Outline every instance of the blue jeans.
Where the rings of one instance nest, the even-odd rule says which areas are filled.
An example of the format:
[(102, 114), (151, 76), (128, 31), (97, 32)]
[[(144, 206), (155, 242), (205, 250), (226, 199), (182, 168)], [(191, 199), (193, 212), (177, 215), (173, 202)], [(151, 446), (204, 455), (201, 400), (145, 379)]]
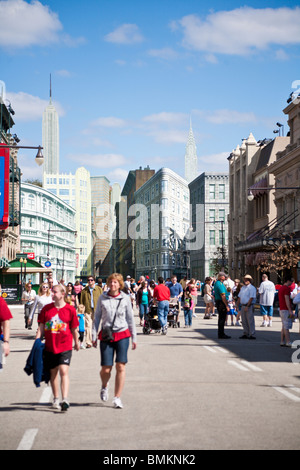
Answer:
[(192, 309), (184, 309), (185, 325), (186, 326), (192, 326)]
[(163, 328), (166, 326), (167, 322), (167, 317), (169, 310), (169, 301), (165, 300), (163, 301), (159, 301), (158, 304), (157, 312), (158, 316), (158, 319), (162, 328)]
[(141, 321), (146, 313), (147, 315), (148, 309), (148, 304), (140, 304), (139, 307), (139, 314)]

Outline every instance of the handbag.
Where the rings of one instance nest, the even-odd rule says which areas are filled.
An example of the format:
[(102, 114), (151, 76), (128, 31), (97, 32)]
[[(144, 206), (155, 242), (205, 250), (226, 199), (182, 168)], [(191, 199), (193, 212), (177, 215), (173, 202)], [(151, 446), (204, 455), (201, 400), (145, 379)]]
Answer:
[(101, 334), (101, 340), (105, 342), (110, 342), (114, 340), (113, 333), (113, 327), (118, 309), (122, 299), (120, 299), (119, 302), (118, 306), (117, 306), (112, 324), (109, 326), (102, 327)]

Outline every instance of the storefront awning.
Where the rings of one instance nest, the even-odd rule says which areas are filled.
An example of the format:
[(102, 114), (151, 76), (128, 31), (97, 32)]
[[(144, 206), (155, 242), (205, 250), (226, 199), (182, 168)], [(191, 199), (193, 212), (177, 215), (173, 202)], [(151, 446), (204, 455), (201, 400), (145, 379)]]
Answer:
[(30, 260), (28, 259), (26, 264), (26, 268), (24, 262), (22, 264), (19, 259), (16, 259), (10, 262), (9, 261), (9, 266), (3, 266), (2, 269), (2, 273), (5, 274), (11, 274), (24, 273), (26, 269), (26, 274), (27, 272), (28, 274), (32, 273), (48, 273), (52, 272), (52, 269), (44, 267), (41, 264), (34, 260)]

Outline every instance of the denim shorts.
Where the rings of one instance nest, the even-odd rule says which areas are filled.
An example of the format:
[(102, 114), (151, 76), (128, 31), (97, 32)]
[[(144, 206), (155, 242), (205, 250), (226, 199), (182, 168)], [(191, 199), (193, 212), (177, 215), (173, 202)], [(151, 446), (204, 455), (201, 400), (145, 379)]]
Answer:
[(273, 316), (273, 306), (268, 306), (260, 305), (260, 311), (261, 315), (264, 315)]
[(128, 352), (130, 337), (124, 338), (118, 341), (108, 342), (100, 341), (101, 366), (113, 366), (113, 360), (115, 354), (115, 362), (126, 363), (128, 362), (127, 353)]

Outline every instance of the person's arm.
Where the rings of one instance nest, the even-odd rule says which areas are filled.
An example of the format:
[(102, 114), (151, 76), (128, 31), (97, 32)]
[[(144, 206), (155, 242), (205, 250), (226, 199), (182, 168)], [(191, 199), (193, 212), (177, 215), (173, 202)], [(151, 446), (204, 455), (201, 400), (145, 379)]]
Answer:
[(3, 344), (3, 349), (5, 357), (6, 356), (8, 356), (10, 352), (9, 340), (10, 336), (10, 320), (4, 320), (2, 323)]
[(74, 343), (74, 348), (77, 352), (78, 351), (80, 350), (80, 346), (78, 338), (78, 328), (71, 328), (71, 332), (73, 337)]
[(44, 336), (45, 326), (45, 324), (40, 322), (38, 325), (38, 328), (35, 339), (40, 339), (42, 340)]
[(290, 296), (288, 295), (286, 295), (284, 296), (286, 305), (289, 312), (289, 313), (293, 315), (293, 312), (291, 307)]
[(131, 305), (130, 299), (129, 298), (126, 307), (126, 313), (125, 315), (128, 326), (128, 328), (131, 334), (132, 340), (132, 348), (134, 351), (137, 347), (136, 338), (136, 330), (135, 323), (134, 319), (133, 312)]
[(97, 347), (97, 334), (99, 329), (100, 321), (101, 323), (102, 311), (102, 302), (101, 297), (99, 297), (96, 308), (94, 316), (94, 319), (92, 329), (92, 338), (93, 346), (96, 347)]
[(226, 298), (226, 294), (222, 292), (223, 293), (220, 293), (222, 300), (225, 305), (227, 310), (229, 311), (230, 309), (228, 305), (227, 299)]

